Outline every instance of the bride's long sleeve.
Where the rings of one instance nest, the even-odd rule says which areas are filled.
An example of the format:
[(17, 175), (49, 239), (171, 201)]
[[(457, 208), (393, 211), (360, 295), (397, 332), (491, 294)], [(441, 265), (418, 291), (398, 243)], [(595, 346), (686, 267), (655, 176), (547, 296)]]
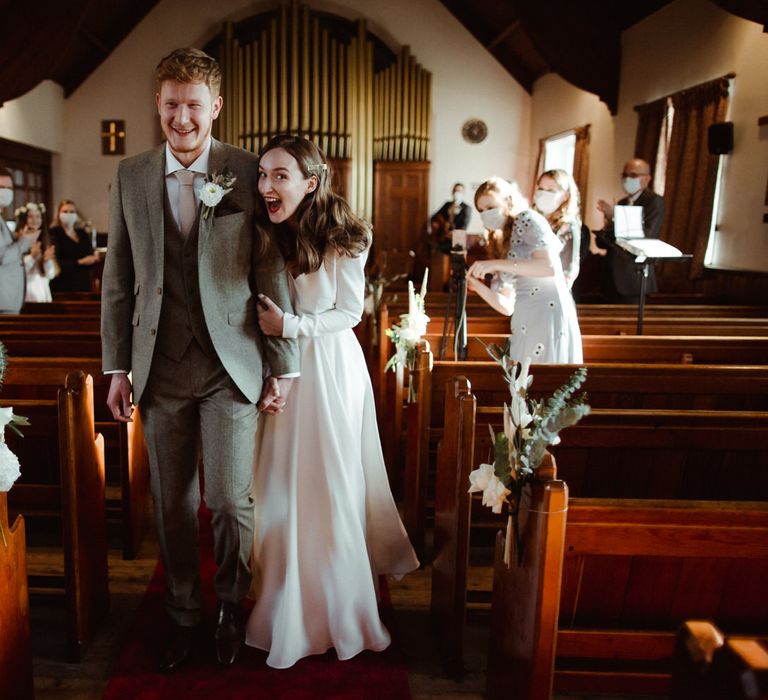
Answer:
[(296, 338), (302, 336), (316, 336), (334, 333), (355, 327), (361, 320), (363, 311), (365, 280), (364, 268), (367, 255), (367, 251), (354, 258), (339, 255), (334, 258), (336, 270), (336, 295), (334, 307), (316, 314), (295, 314), (286, 313), (283, 318), (283, 338)]

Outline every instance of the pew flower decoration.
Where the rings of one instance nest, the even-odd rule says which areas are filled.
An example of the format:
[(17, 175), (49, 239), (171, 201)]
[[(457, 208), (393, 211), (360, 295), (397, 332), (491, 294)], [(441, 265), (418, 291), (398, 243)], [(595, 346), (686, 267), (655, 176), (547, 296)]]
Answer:
[(225, 195), (231, 192), (236, 178), (227, 168), (222, 173), (212, 173), (200, 191), (200, 197), (203, 207), (202, 218), (206, 219), (221, 201)]
[[(425, 299), (427, 287), (428, 270), (425, 271), (419, 294), (415, 293), (412, 280), (408, 282), (408, 296), (409, 302), (408, 313), (400, 315), (400, 324), (394, 324), (386, 330), (386, 334), (395, 346), (395, 351), (386, 364), (385, 371), (390, 369), (394, 370), (399, 366), (404, 366), (413, 371), (418, 348), (421, 338), (425, 333), (430, 319), (425, 312)], [(412, 380), (412, 375), (409, 376), (408, 402), (415, 401), (415, 386)]]
[(562, 429), (573, 425), (590, 412), (585, 393), (576, 394), (588, 375), (585, 367), (578, 368), (566, 383), (547, 400), (531, 398), (528, 392), (534, 378), (529, 372), (531, 362), (530, 357), (521, 363), (509, 357), (509, 341), (503, 348), (493, 344), (485, 346), (489, 355), (500, 364), (510, 391), (510, 403), (504, 405), (503, 420), (503, 431), (496, 433), (489, 425), (493, 448), (493, 464), (482, 464), (470, 474), (470, 493), (482, 493), (482, 503), (498, 514), (506, 503), (509, 509), (507, 540), (509, 547), (510, 535), (514, 537), (519, 563), (522, 557), (522, 540), (519, 525), (519, 510), (525, 487), (532, 479), (536, 470), (541, 464), (548, 447), (560, 443), (559, 433)]
[[(21, 436), (21, 432), (16, 426), (29, 424), (26, 418), (13, 414), (13, 408), (0, 408), (0, 492), (8, 492), (20, 475), (20, 468), (19, 461), (15, 454), (10, 450), (5, 442), (5, 427), (9, 427)], [(4, 376), (5, 368), (5, 348), (0, 343), (0, 384)], [(2, 522), (0, 522), (0, 532), (4, 545), (7, 545), (5, 534), (2, 528)]]

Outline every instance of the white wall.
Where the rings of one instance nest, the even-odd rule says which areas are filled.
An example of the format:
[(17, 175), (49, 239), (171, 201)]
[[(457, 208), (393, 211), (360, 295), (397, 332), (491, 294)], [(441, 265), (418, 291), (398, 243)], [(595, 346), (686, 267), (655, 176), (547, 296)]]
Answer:
[(63, 88), (53, 81), (46, 80), (21, 97), (4, 103), (0, 110), (0, 137), (55, 152), (61, 152), (64, 148), (64, 107), (65, 103)]
[[(354, 0), (308, 0), (311, 7), (355, 19), (365, 16), (369, 28), (395, 51), (408, 44), (420, 65), (433, 73), (430, 209), (437, 209), (449, 195), (453, 181), (462, 180), (471, 188), (493, 173), (509, 178), (525, 178), (531, 156), (529, 140), (531, 97), (437, 0), (370, 0), (364, 3)], [(125, 119), (126, 128), (126, 156), (135, 154), (159, 144), (161, 137), (154, 106), (153, 70), (159, 59), (177, 46), (204, 44), (217, 33), (224, 19), (237, 19), (271, 8), (274, 4), (243, 0), (162, 0), (70, 98), (66, 99), (64, 121), (67, 137), (60, 177), (55, 184), (55, 196), (73, 197), (100, 230), (107, 227), (108, 188), (119, 158), (100, 155), (100, 123), (103, 118)], [(467, 145), (461, 138), (461, 125), (469, 117), (480, 117), (488, 123), (489, 138), (480, 145)]]

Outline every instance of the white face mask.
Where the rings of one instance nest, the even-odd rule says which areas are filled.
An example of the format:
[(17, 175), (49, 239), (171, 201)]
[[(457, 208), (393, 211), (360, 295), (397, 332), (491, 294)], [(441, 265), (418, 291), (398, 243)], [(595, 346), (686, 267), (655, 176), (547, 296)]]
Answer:
[(551, 214), (558, 209), (560, 205), (559, 198), (559, 193), (540, 189), (537, 189), (534, 195), (534, 204), (537, 210), (546, 216)]
[(9, 206), (13, 201), (14, 193), (13, 189), (9, 188), (0, 188), (0, 209)]
[(453, 202), (456, 204), (461, 204), (464, 200), (464, 196), (462, 192), (454, 192), (453, 195)]
[(629, 195), (637, 194), (642, 188), (640, 181), (640, 178), (634, 178), (628, 177), (623, 179), (622, 184), (624, 191)]
[(59, 215), (59, 218), (63, 225), (73, 227), (77, 221), (78, 217), (77, 213), (65, 212)]
[(483, 210), (480, 214), (482, 222), (486, 229), (493, 231), (501, 229), (506, 221), (507, 217), (503, 211), (502, 207), (494, 207), (494, 208)]

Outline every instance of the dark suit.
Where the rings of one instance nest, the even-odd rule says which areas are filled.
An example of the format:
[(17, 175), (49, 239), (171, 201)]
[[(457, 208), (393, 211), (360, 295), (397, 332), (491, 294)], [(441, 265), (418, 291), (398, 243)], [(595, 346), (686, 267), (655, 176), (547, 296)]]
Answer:
[[(635, 265), (630, 257), (608, 245), (607, 261), (610, 276), (604, 279), (604, 293), (610, 300), (628, 303), (635, 303), (639, 302), (640, 278)], [(644, 233), (646, 238), (659, 238), (660, 230), (663, 222), (665, 206), (663, 197), (647, 189), (640, 194), (633, 204), (642, 207)], [(648, 276), (646, 291), (654, 293), (657, 289), (656, 279), (652, 267)], [(613, 221), (603, 229), (602, 236), (607, 241), (615, 241)], [(626, 205), (630, 203), (629, 196), (618, 201), (618, 205)]]
[[(433, 226), (433, 238), (436, 245), (443, 253), (449, 254), (451, 247), (451, 239), (450, 232), (455, 229), (464, 230), (468, 227), (471, 217), (471, 207), (464, 202), (460, 203), (458, 212), (454, 213), (454, 201), (447, 201), (431, 218), (431, 222)], [(434, 228), (436, 224), (436, 231)]]
[(175, 624), (193, 626), (201, 619), (197, 514), (200, 498), (198, 483), (198, 438), (202, 451), (206, 504), (213, 513), (214, 553), (218, 568), (214, 583), (218, 599), (235, 604), (244, 597), (252, 582), (249, 567), (255, 518), (250, 496), (257, 421), (256, 403), (262, 388), (262, 367), (266, 364), (273, 375), (292, 374), (300, 369), (297, 342), (262, 336), (257, 325), (256, 292), (263, 292), (284, 310), (292, 307), (282, 259), (258, 259), (253, 221), (257, 183), (257, 158), (253, 154), (213, 140), (209, 158), (209, 174), (229, 170), (237, 177), (232, 190), (206, 218), (199, 208), (194, 228), (184, 237), (172, 217), (165, 182), (165, 145), (121, 162), (111, 190), (110, 225), (102, 295), (103, 370), (131, 370), (134, 398), (140, 408), (149, 455), (158, 531), (167, 584), (167, 608)]

